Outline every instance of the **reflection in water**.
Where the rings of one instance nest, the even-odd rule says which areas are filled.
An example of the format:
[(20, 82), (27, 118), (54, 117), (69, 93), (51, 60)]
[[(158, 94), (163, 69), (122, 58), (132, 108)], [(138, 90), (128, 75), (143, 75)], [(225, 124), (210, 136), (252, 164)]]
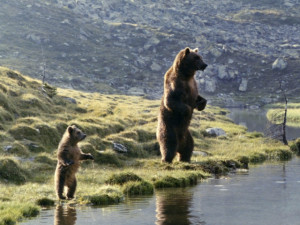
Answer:
[(75, 225), (77, 217), (76, 216), (76, 208), (69, 205), (57, 205), (55, 212), (54, 219), (54, 225)]
[[(192, 202), (193, 196), (193, 192), (186, 189), (179, 189), (171, 190), (167, 189), (162, 191), (156, 191), (156, 219), (157, 217), (156, 224), (159, 225), (172, 225), (174, 224), (179, 225), (200, 224), (199, 220), (198, 218), (191, 215)], [(194, 221), (198, 219), (197, 223)]]

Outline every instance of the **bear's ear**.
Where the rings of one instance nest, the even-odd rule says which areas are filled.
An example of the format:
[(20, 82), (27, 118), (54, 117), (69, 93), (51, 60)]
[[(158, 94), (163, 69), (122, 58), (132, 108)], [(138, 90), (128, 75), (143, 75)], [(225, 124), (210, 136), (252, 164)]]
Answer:
[(185, 55), (188, 55), (190, 53), (190, 49), (191, 48), (187, 47), (185, 49)]
[(195, 48), (193, 51), (197, 53), (198, 53), (199, 49), (198, 51), (198, 48)]
[(73, 130), (73, 127), (71, 126), (69, 126), (68, 129), (69, 134), (71, 134)]

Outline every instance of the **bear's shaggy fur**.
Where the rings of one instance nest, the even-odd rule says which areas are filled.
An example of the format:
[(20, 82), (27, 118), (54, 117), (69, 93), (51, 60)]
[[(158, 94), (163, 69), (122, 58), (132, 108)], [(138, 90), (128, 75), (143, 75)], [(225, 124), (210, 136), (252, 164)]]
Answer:
[[(55, 179), (56, 193), (59, 199), (66, 199), (66, 198), (70, 199), (74, 198), (75, 190), (76, 192), (77, 181), (75, 175), (80, 165), (80, 161), (89, 159), (94, 160), (93, 156), (90, 154), (84, 154), (80, 149), (77, 144), (84, 139), (85, 139), (86, 135), (79, 129), (74, 125), (67, 128), (59, 144), (57, 154), (58, 160), (56, 169), (55, 174)], [(63, 194), (64, 186), (67, 186), (68, 189), (66, 197)]]
[(206, 105), (206, 100), (198, 94), (197, 85), (194, 76), (197, 70), (204, 70), (207, 66), (203, 61), (201, 56), (198, 53), (198, 49), (192, 50), (189, 48), (185, 48), (178, 53), (172, 65), (166, 73), (164, 79), (164, 93), (161, 102), (160, 110), (158, 118), (157, 137), (160, 146), (160, 150), (162, 158), (162, 162), (166, 162), (171, 163), (177, 153), (179, 156), (179, 161), (190, 162), (191, 157), (194, 145), (193, 139), (188, 129), (192, 117), (193, 111), (195, 108), (200, 111), (204, 109)]

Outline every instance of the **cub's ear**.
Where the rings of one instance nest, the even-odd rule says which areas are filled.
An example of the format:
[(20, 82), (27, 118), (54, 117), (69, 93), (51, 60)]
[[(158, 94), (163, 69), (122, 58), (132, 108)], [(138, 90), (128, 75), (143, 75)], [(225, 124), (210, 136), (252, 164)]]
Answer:
[(73, 127), (71, 126), (69, 126), (68, 129), (69, 134), (71, 134), (73, 131)]
[(187, 47), (185, 49), (185, 55), (188, 55), (190, 53), (190, 49), (191, 48)]
[(198, 53), (199, 49), (198, 51), (198, 48), (193, 49), (193, 51), (197, 53)]

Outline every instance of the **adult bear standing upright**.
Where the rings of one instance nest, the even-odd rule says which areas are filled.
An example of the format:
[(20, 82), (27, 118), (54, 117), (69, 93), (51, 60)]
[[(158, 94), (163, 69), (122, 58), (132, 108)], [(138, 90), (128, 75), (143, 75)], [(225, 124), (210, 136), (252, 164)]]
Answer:
[(158, 118), (157, 137), (160, 146), (160, 150), (162, 158), (162, 162), (166, 162), (171, 163), (177, 153), (179, 156), (179, 161), (190, 162), (191, 157), (194, 146), (193, 139), (188, 129), (192, 117), (193, 111), (195, 108), (200, 111), (204, 109), (207, 101), (202, 97), (198, 93), (197, 85), (194, 76), (197, 70), (203, 70), (208, 66), (203, 61), (201, 56), (198, 53), (198, 49), (191, 50), (191, 49), (187, 47), (178, 53), (172, 65), (166, 73), (164, 79), (164, 93), (161, 102), (160, 110)]

